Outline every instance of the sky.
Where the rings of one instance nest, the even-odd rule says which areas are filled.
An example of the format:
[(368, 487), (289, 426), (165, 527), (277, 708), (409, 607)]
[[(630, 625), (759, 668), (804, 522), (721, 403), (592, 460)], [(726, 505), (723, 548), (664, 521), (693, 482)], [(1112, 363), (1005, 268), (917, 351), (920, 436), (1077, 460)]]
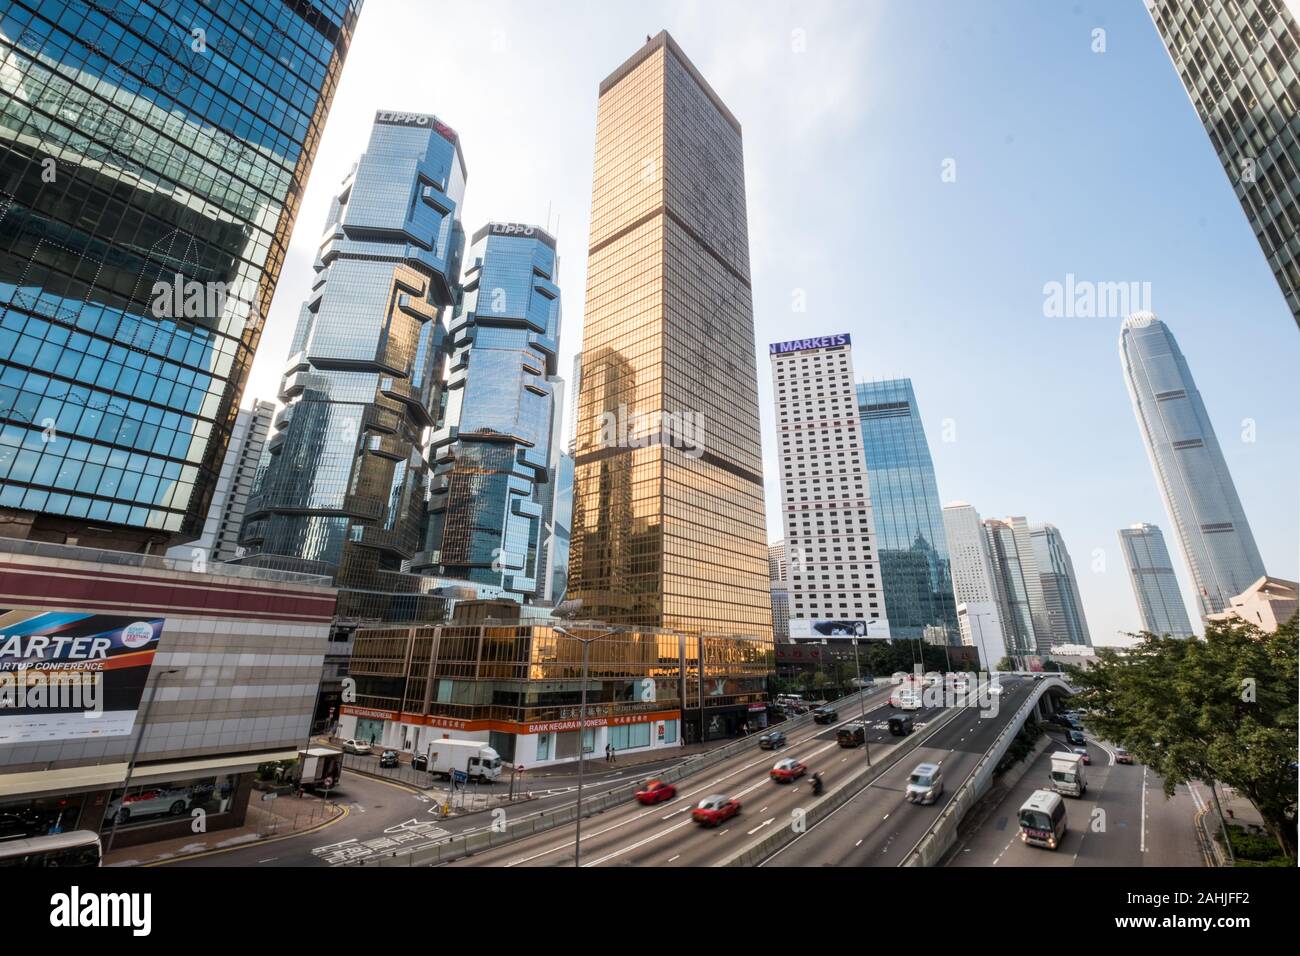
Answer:
[(1172, 328), (1203, 396), (1270, 575), (1300, 578), (1300, 416), (1297, 412), (1297, 327), (1141, 0), (1062, 2), (1038, 0), (899, 0), (687, 2), (683, 0), (477, 0), (472, 4), (366, 0), (314, 167), (243, 403), (274, 397), (331, 198), (364, 147), (377, 108), (435, 114), (459, 132), (469, 172), (463, 218), (468, 233), (490, 219), (549, 224), (559, 241), (563, 316), (560, 373), (567, 378), (580, 345), (598, 83), (653, 35), (667, 28), (743, 126), (769, 538), (783, 537), (767, 342), (849, 331), (858, 378), (911, 377), (931, 447), (942, 503), (965, 499), (985, 517), (1020, 515), (1059, 526), (1071, 554), (1094, 644), (1120, 643), (1141, 624), (1118, 542), (1117, 529), (1146, 520), (1164, 529), (1192, 621), (1198, 618), (1189, 577), (1152, 473), (1122, 377), (1117, 347), (1122, 316), (1048, 317), (1044, 288), (1065, 281), (1149, 283), (1150, 307)]

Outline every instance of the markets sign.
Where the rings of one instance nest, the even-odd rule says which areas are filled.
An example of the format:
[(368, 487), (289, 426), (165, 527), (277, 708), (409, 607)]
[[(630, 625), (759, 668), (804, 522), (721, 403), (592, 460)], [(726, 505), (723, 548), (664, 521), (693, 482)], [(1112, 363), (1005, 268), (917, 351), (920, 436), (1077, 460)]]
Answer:
[(835, 335), (795, 340), (769, 344), (770, 355), (778, 355), (800, 351), (851, 345), (851, 337), (848, 333), (835, 334)]
[(0, 744), (122, 736), (131, 733), (164, 624), (164, 619), (66, 612), (0, 609)]

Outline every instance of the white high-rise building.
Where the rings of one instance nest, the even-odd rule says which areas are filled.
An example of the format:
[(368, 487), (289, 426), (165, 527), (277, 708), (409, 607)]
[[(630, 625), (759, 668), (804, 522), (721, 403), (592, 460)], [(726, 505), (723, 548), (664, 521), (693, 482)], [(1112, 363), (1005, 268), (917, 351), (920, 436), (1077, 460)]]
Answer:
[(889, 637), (885, 600), (877, 564), (871, 498), (857, 404), (849, 334), (825, 336), (770, 345), (788, 577), (790, 639), (794, 641), (857, 636)]
[(1120, 343), (1123, 370), (1142, 438), (1196, 591), (1202, 616), (1222, 611), (1230, 605), (1231, 599), (1266, 574), (1262, 559), (1205, 406), (1187, 362), (1169, 328), (1152, 313), (1136, 313), (1123, 321)]
[(788, 582), (788, 567), (784, 540), (780, 540), (768, 545), (769, 576), (772, 581), (784, 583)]
[(957, 501), (943, 507), (943, 521), (951, 562), (951, 571), (962, 644), (979, 648), (983, 668), (992, 670), (1007, 653), (997, 586), (984, 529), (978, 511), (967, 502)]
[(185, 560), (226, 561), (238, 556), (238, 538), (252, 485), (275, 411), (275, 403), (268, 401), (255, 401), (253, 407), (239, 410), (207, 515), (202, 535), (195, 541), (168, 549), (167, 556)]

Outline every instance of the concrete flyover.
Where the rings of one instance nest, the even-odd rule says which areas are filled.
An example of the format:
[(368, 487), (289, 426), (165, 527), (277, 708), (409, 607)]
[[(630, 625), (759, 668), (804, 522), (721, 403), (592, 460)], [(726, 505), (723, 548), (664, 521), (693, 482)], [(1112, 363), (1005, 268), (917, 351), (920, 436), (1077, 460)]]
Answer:
[(903, 866), (931, 866), (937, 864), (956, 842), (958, 826), (968, 811), (991, 789), (994, 770), (1031, 714), (1042, 714), (1041, 701), (1049, 692), (1073, 694), (1074, 690), (1063, 678), (1053, 676), (1035, 682), (1031, 691), (993, 742), (984, 756), (971, 770), (947, 805), (899, 864)]

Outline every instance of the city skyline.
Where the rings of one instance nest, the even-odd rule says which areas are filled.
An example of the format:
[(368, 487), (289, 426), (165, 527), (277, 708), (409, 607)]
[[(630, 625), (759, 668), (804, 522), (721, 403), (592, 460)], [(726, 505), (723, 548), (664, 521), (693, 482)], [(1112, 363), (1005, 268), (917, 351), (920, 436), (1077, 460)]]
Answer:
[[(503, 4), (448, 12), (445, 25), (466, 39), (447, 67), (467, 80), (453, 88), (415, 75), (399, 90), (372, 82), (412, 42), (389, 29), (395, 16), (430, 17), (408, 5), (380, 0), (367, 4), (300, 216), (311, 225), (358, 133), (378, 102), (440, 114), (460, 130), (476, 179), (467, 199), (467, 222), (529, 218), (552, 225), (562, 245), (585, 241), (595, 109), (593, 87), (643, 35), (667, 26), (746, 126), (746, 176), (766, 201), (750, 205), (750, 233), (759, 342), (845, 329), (873, 341), (859, 375), (912, 377), (926, 418), (941, 500), (969, 499), (984, 513), (1050, 517), (1070, 541), (1094, 643), (1107, 644), (1140, 626), (1114, 528), (1163, 515), (1114, 366), (1114, 329), (1122, 317), (1060, 319), (1043, 316), (1043, 287), (1047, 282), (1151, 280), (1157, 309), (1174, 316), (1248, 513), (1291, 498), (1286, 476), (1297, 470), (1300, 429), (1285, 415), (1285, 366), (1296, 355), (1289, 312), (1146, 10), (1085, 2), (1063, 18), (1019, 2), (979, 14), (953, 6), (924, 37), (906, 30), (902, 13), (881, 5), (827, 5), (799, 13), (774, 3), (757, 11), (668, 4), (639, 30), (611, 11), (577, 20), (565, 11), (530, 12)], [(284, 359), (274, 337), (306, 287), (312, 243), (297, 230), (258, 363), (277, 367)], [(1256, 530), (1269, 573), (1296, 578), (1296, 512), (1284, 507), (1279, 520)], [(1245, 379), (1217, 360), (1217, 332), (1228, 318), (1258, 349), (1256, 374)], [(781, 535), (769, 388), (760, 375), (769, 540)], [(1095, 162), (1072, 154), (1075, 138), (1148, 141), (1149, 160)], [(844, 268), (871, 261), (865, 301), (846, 314)], [(571, 294), (560, 364), (567, 369), (581, 343), (581, 303)], [(1036, 356), (1055, 364), (1027, 405), (1015, 387)], [(572, 253), (561, 264), (562, 286), (585, 289), (585, 257)], [(275, 377), (258, 369), (245, 399), (273, 394)], [(893, 227), (876, 236), (848, 226), (853, 212)], [(516, 162), (514, 144), (531, 141), (561, 144)], [(540, 80), (526, 37), (539, 37), (549, 65)], [(798, 204), (776, 184), (790, 170), (804, 183)], [(883, 152), (864, 137), (867, 116), (893, 145)], [(1083, 442), (1049, 426), (1067, 413), (1083, 431)], [(906, 86), (922, 97), (905, 111), (887, 94)], [(535, 83), (540, 112), (518, 101), (519, 84)], [(1247, 417), (1256, 424), (1257, 441), (1234, 441)], [(1055, 73), (1067, 61), (1087, 82), (1067, 82)], [(1097, 27), (1108, 35), (1104, 54), (1089, 47)], [(1178, 559), (1174, 569), (1189, 602), (1191, 582)], [(978, 396), (968, 397), (970, 369), (981, 368)], [(956, 182), (941, 181), (946, 158), (956, 159)], [(1135, 216), (1146, 222), (1137, 234), (1117, 228)], [(1029, 91), (1018, 78), (1028, 70), (1040, 81)], [(848, 60), (874, 64), (845, 72)]]

